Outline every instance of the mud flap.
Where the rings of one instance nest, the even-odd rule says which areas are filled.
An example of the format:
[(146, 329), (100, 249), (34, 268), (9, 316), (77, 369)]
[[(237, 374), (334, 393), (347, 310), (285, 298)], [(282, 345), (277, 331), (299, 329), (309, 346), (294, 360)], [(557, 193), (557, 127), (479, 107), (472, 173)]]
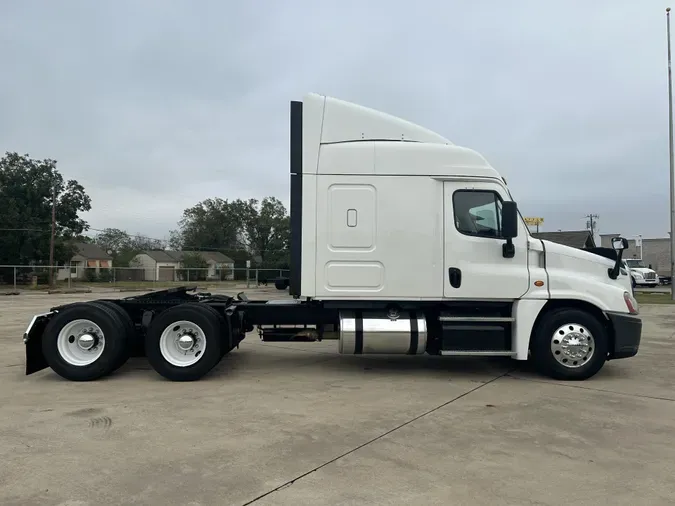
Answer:
[(26, 376), (49, 367), (42, 352), (42, 343), (43, 333), (49, 320), (51, 313), (46, 315), (37, 315), (30, 324), (23, 338), (26, 348)]

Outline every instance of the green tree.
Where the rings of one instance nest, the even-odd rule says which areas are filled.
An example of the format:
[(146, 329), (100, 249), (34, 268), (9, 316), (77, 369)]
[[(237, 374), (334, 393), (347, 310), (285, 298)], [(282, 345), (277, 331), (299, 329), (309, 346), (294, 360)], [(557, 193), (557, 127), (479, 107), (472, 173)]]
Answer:
[(177, 273), (180, 280), (193, 282), (191, 281), (205, 280), (208, 272), (208, 263), (202, 256), (197, 253), (184, 253), (181, 261), (182, 267)]
[(95, 236), (95, 243), (101, 247), (105, 251), (110, 253), (114, 260), (122, 252), (129, 249), (131, 244), (131, 238), (127, 232), (116, 228), (107, 228)]
[(138, 254), (145, 250), (164, 249), (164, 243), (160, 240), (149, 238), (143, 235), (131, 235), (126, 231), (115, 228), (106, 228), (95, 237), (95, 242), (106, 251), (110, 253), (113, 258), (113, 265), (120, 267), (129, 265), (132, 259)]
[(207, 249), (211, 250), (222, 249), (237, 249), (239, 245), (238, 240), (238, 235), (241, 228), (241, 217), (236, 214), (235, 203), (219, 198), (207, 199), (192, 207), (185, 210), (179, 224), (179, 230), (172, 231), (170, 242), (172, 248), (179, 249)]
[(206, 200), (184, 211), (183, 216), (179, 224), (179, 229), (171, 232), (170, 244), (173, 249), (180, 249), (220, 251), (234, 259), (239, 266), (247, 259), (258, 259), (261, 266), (270, 267), (285, 267), (289, 261), (288, 253), (290, 230), (290, 219), (282, 202), (272, 196), (259, 201), (255, 199), (230, 201), (218, 198)]
[(266, 197), (260, 203), (255, 199), (251, 199), (245, 202), (236, 201), (235, 205), (242, 218), (242, 224), (240, 236), (240, 242), (253, 257), (258, 259), (261, 267), (281, 267), (289, 264), (290, 218), (283, 203), (274, 197)]
[(91, 201), (84, 189), (76, 180), (66, 180), (56, 168), (56, 161), (49, 159), (40, 160), (8, 151), (0, 161), (0, 256), (0, 264), (47, 264), (49, 259), (52, 207), (54, 188), (56, 196), (55, 262), (63, 263), (69, 260), (74, 252), (72, 242), (88, 228), (88, 224), (78, 214), (91, 210)]
[(140, 251), (149, 250), (165, 249), (166, 242), (162, 240), (151, 238), (141, 234), (136, 234), (131, 236), (130, 246), (132, 250)]

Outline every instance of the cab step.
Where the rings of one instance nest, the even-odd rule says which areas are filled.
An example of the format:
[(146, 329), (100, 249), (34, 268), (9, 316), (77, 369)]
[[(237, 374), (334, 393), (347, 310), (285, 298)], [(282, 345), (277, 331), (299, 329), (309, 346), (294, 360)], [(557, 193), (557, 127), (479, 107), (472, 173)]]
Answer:
[(481, 314), (474, 311), (461, 311), (443, 312), (438, 315), (438, 324), (440, 328), (441, 336), (439, 350), (440, 355), (475, 356), (512, 356), (512, 330), (515, 319), (511, 314), (510, 308), (501, 308), (500, 312), (490, 311), (485, 311)]
[(441, 350), (440, 354), (444, 356), (504, 356), (506, 357), (514, 355), (514, 352), (510, 351), (498, 350)]
[(438, 317), (440, 322), (478, 322), (495, 323), (499, 322), (504, 323), (511, 323), (515, 321), (515, 318), (511, 317), (495, 316), (446, 316), (442, 315)]

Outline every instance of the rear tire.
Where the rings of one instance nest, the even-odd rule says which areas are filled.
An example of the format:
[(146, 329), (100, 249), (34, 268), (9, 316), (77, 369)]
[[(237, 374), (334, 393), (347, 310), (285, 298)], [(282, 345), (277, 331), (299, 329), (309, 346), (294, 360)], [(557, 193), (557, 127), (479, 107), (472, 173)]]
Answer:
[(539, 373), (557, 380), (567, 380), (576, 381), (588, 379), (596, 374), (603, 366), (607, 358), (609, 339), (607, 330), (595, 316), (585, 311), (571, 308), (562, 308), (551, 311), (543, 316), (533, 333), (531, 349), (534, 366)]
[(275, 281), (275, 288), (279, 290), (284, 290), (288, 288), (289, 288), (289, 280), (286, 278), (277, 278)]
[[(134, 342), (136, 331), (130, 316), (119, 306), (111, 301), (103, 300), (96, 300), (89, 302), (76, 302), (68, 305), (68, 307), (85, 307), (93, 305), (96, 306), (103, 306), (110, 309), (117, 317), (120, 328), (124, 329), (123, 338), (125, 351), (119, 357), (120, 363), (114, 367), (113, 372), (124, 365), (131, 355), (133, 344), (139, 344)], [(142, 340), (141, 347), (142, 349)]]
[(136, 330), (132, 320), (128, 313), (118, 305), (110, 301), (100, 300), (102, 301), (96, 301), (97, 304), (103, 305), (109, 308), (116, 313), (125, 331), (125, 353), (120, 357), (121, 363), (114, 369), (117, 369), (123, 365), (124, 365), (131, 355), (133, 347), (138, 344), (136, 338)]
[(207, 305), (203, 305), (201, 306), (209, 309), (219, 320), (221, 327), (221, 340), (222, 344), (221, 351), (221, 358), (234, 348), (232, 341), (232, 337), (231, 328), (226, 319), (224, 315), (217, 311), (214, 307)]
[(95, 303), (80, 303), (61, 310), (47, 323), (42, 341), (42, 351), (48, 365), (58, 374), (64, 378), (73, 381), (91, 381), (108, 375), (123, 363), (128, 350), (126, 331), (122, 322), (116, 313), (107, 306)]
[(222, 358), (224, 346), (222, 333), (224, 329), (223, 322), (216, 310), (204, 304), (198, 303), (185, 303), (170, 308), (159, 314), (151, 323), (145, 338), (145, 349), (148, 360), (155, 371), (167, 379), (174, 381), (191, 381), (198, 380), (212, 370)]

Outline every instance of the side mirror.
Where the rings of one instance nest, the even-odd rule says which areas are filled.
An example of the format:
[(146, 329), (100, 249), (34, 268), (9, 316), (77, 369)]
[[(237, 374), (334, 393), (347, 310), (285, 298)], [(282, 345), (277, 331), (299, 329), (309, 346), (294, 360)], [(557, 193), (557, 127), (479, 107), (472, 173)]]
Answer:
[(627, 249), (629, 247), (627, 239), (620, 237), (614, 237), (611, 242), (613, 250), (620, 251)]
[(504, 201), (502, 204), (502, 238), (506, 239), (506, 243), (502, 245), (503, 255), (504, 258), (513, 258), (515, 255), (515, 248), (512, 239), (518, 236), (518, 213), (517, 204), (512, 201)]
[(504, 201), (502, 204), (502, 238), (507, 239), (512, 239), (518, 236), (518, 211), (517, 204), (512, 201)]
[(617, 279), (620, 272), (620, 268), (622, 263), (622, 259), (623, 251), (628, 248), (628, 243), (627, 239), (620, 237), (614, 237), (611, 241), (612, 247), (617, 253), (616, 263), (615, 263), (614, 267), (608, 269), (608, 274), (611, 279)]

